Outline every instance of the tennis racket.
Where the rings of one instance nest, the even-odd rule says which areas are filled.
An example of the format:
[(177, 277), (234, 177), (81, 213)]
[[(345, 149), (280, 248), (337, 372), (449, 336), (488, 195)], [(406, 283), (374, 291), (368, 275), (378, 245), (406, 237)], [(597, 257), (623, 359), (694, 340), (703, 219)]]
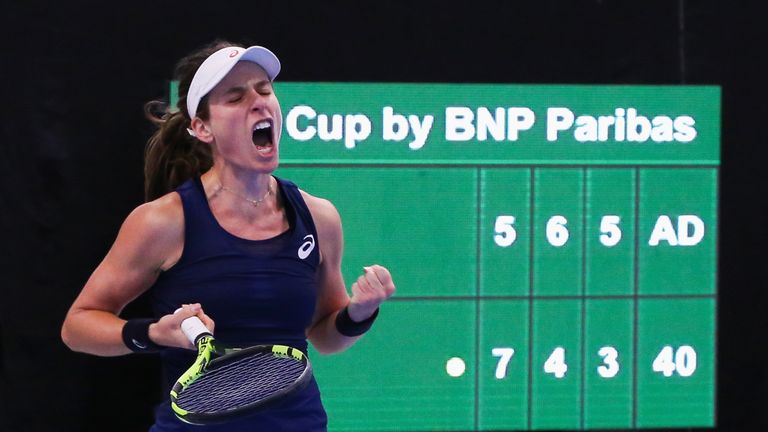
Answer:
[(198, 355), (194, 363), (175, 383), (170, 393), (171, 407), (178, 418), (187, 423), (200, 425), (218, 423), (242, 417), (262, 409), (272, 403), (296, 392), (308, 384), (312, 375), (312, 369), (307, 357), (302, 351), (285, 345), (260, 345), (242, 349), (225, 349), (217, 346), (214, 337), (196, 316), (183, 320), (182, 330), (187, 337), (198, 348)]

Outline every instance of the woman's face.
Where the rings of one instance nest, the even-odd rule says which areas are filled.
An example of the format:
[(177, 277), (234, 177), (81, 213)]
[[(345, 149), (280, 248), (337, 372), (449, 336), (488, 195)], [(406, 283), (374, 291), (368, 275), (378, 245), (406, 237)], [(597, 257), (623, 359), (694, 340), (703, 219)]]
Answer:
[(264, 172), (271, 172), (276, 169), (279, 161), (279, 146), (282, 124), (282, 115), (279, 103), (273, 91), (272, 84), (264, 70), (257, 64), (250, 62), (239, 62), (208, 95), (210, 118), (204, 122), (212, 138), (210, 142), (214, 147), (214, 157), (221, 157), (228, 163), (242, 168)]

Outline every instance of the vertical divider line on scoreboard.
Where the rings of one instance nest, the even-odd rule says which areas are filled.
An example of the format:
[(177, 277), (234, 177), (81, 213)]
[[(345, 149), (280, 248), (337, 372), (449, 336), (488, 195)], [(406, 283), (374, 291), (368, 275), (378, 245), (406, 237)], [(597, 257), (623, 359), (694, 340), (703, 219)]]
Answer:
[(634, 185), (635, 189), (634, 198), (635, 202), (634, 211), (634, 253), (633, 258), (634, 262), (633, 267), (633, 326), (632, 330), (633, 334), (632, 363), (632, 428), (637, 428), (638, 412), (638, 362), (639, 352), (638, 339), (639, 285), (639, 261), (640, 239), (640, 182), (639, 167), (635, 167), (634, 172)]
[[(720, 231), (717, 227), (721, 220), (719, 200), (721, 196), (720, 187), (721, 178), (719, 165), (715, 169), (715, 202), (716, 207), (715, 211), (716, 219), (715, 226), (717, 230), (714, 246), (714, 276), (715, 285), (714, 302), (715, 300), (714, 311), (713, 360), (713, 371), (717, 371), (718, 366), (719, 338), (719, 312), (720, 304), (719, 295), (720, 289), (718, 283), (718, 277), (719, 267), (717, 264), (719, 259), (718, 257), (720, 249)], [(718, 425), (718, 405), (717, 401), (718, 387), (717, 373), (715, 372), (712, 383), (713, 387), (712, 394), (716, 396), (713, 405), (712, 425)]]
[(585, 430), (585, 383), (587, 372), (586, 333), (586, 282), (587, 278), (586, 274), (587, 270), (587, 243), (588, 239), (587, 232), (588, 192), (588, 180), (587, 169), (585, 166), (582, 170), (582, 249), (581, 263), (582, 265), (581, 278), (581, 345), (582, 367), (580, 391), (580, 429)]
[(475, 366), (474, 385), (474, 430), (479, 430), (480, 424), (480, 375), (482, 372), (480, 368), (480, 363), (481, 311), (481, 297), (482, 251), (482, 215), (483, 211), (482, 204), (482, 168), (478, 166), (475, 173), (476, 189), (475, 206), (476, 204), (476, 233), (475, 244), (476, 248), (475, 301), (475, 351), (474, 362)]
[(535, 181), (536, 167), (531, 167), (529, 174), (529, 183), (530, 187), (529, 196), (529, 264), (529, 284), (528, 303), (529, 307), (528, 320), (528, 371), (527, 384), (528, 402), (527, 429), (532, 430), (533, 391), (532, 389), (533, 381), (533, 358), (534, 336), (533, 326), (534, 306), (533, 294), (534, 286), (534, 267), (535, 263), (534, 254), (534, 247), (536, 234), (536, 230), (534, 221), (535, 213), (535, 200), (536, 186)]

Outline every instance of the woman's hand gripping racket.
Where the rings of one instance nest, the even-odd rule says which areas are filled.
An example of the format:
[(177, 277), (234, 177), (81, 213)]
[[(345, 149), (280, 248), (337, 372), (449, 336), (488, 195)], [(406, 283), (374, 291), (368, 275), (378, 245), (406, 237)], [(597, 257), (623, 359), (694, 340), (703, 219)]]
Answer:
[(198, 317), (194, 316), (182, 321), (182, 331), (198, 350), (198, 355), (193, 365), (177, 380), (170, 393), (171, 407), (178, 418), (190, 424), (212, 424), (238, 418), (257, 411), (270, 403), (283, 398), (302, 388), (310, 381), (312, 370), (306, 355), (298, 349), (282, 345), (261, 345), (243, 349), (225, 350), (216, 346), (215, 339)]

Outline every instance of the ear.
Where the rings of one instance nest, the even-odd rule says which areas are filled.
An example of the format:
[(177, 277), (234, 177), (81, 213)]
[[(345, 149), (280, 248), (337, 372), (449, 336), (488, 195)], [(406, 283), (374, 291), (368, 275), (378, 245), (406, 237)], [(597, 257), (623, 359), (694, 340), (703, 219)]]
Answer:
[(190, 128), (194, 133), (197, 139), (206, 143), (211, 143), (213, 140), (213, 135), (209, 127), (203, 120), (196, 116), (191, 122)]

